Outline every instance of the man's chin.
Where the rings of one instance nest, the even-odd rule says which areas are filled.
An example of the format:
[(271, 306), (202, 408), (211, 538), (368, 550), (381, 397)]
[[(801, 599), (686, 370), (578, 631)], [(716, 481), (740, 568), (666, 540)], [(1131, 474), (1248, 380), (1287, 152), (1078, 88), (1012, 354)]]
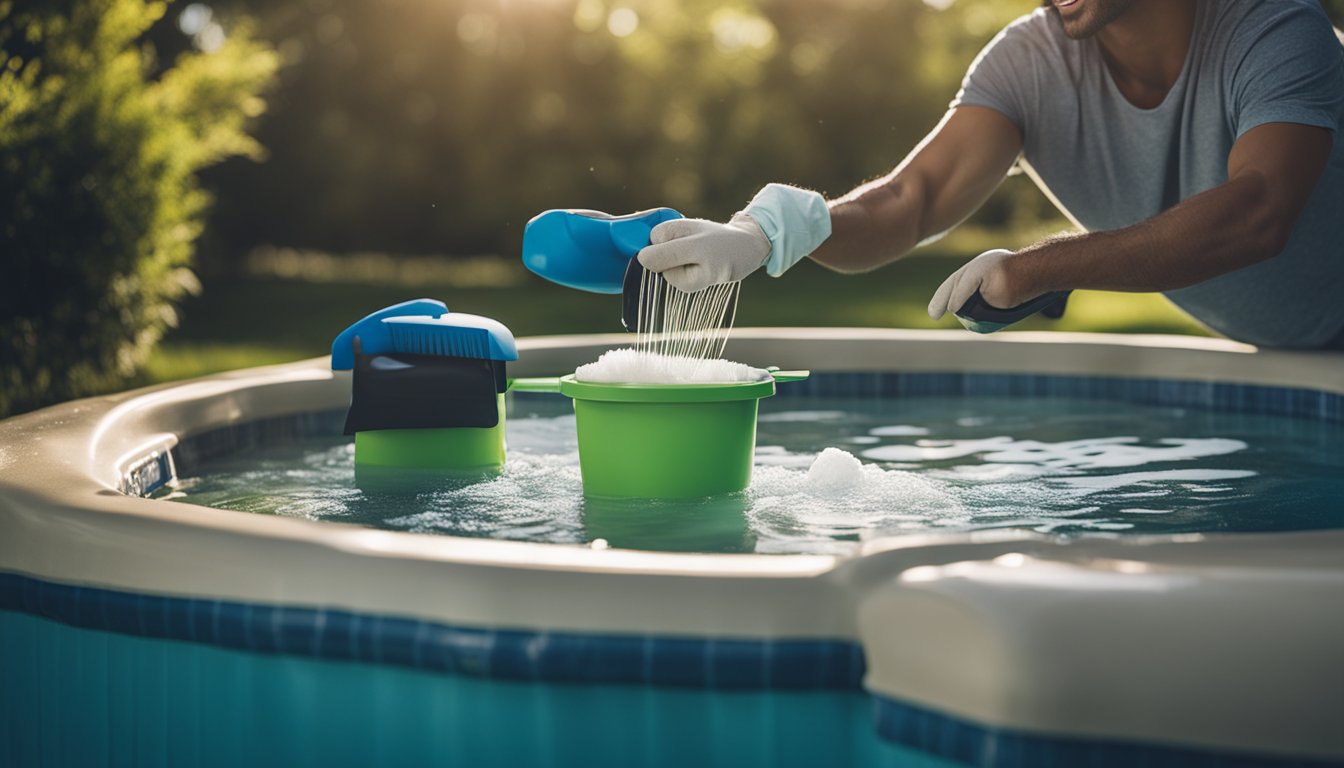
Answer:
[(1137, 0), (1053, 0), (1049, 7), (1060, 21), (1064, 32), (1070, 39), (1079, 40), (1089, 38), (1094, 36), (1109, 24), (1127, 13)]
[(1068, 15), (1052, 4), (1049, 9), (1060, 21), (1063, 31), (1068, 38), (1075, 40), (1080, 40), (1092, 37), (1096, 34), (1099, 28), (1095, 25), (1089, 24), (1085, 16), (1081, 14), (1075, 15)]
[(1081, 23), (1070, 23), (1067, 21), (1063, 21), (1062, 26), (1064, 32), (1067, 37), (1073, 40), (1082, 40), (1095, 36), (1097, 30)]

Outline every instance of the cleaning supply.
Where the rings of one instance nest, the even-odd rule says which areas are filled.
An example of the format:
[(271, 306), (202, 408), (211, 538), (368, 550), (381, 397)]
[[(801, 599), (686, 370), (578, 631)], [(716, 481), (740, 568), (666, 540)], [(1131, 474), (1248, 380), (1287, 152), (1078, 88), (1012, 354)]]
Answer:
[(542, 277), (570, 288), (604, 294), (620, 294), (625, 286), (627, 268), (638, 252), (649, 244), (651, 230), (662, 222), (682, 218), (681, 214), (669, 208), (657, 208), (616, 217), (600, 211), (572, 209), (546, 211), (532, 218), (524, 228), (522, 261), (527, 268)]
[(496, 471), (504, 464), (504, 394), (508, 385), (505, 363), (517, 359), (516, 343), (510, 331), (497, 321), (471, 314), (450, 312), (441, 301), (423, 299), (404, 302), (370, 314), (341, 333), (332, 344), (332, 370), (353, 370), (352, 397), (344, 432), (355, 436), (355, 465), (406, 468), (428, 468), (475, 473)]
[(728, 360), (677, 357), (628, 348), (620, 348), (605, 352), (595, 362), (579, 366), (574, 373), (576, 381), (591, 383), (655, 384), (730, 383), (761, 381), (771, 376), (768, 371)]
[(1006, 309), (997, 308), (987, 303), (978, 289), (954, 314), (958, 321), (967, 329), (982, 334), (993, 333), (1039, 312), (1044, 316), (1051, 319), (1058, 319), (1064, 312), (1070, 291), (1050, 292), (1012, 308)]
[(622, 325), (633, 333), (640, 329), (640, 311), (642, 290), (648, 287), (648, 274), (635, 256), (650, 244), (652, 229), (663, 222), (684, 218), (679, 212), (669, 208), (656, 208), (620, 216), (592, 210), (574, 209), (548, 210), (532, 218), (524, 228), (522, 261), (529, 270), (548, 280), (567, 287), (595, 293), (622, 295)]
[(585, 495), (603, 498), (693, 498), (740, 491), (749, 485), (752, 470), (759, 399), (774, 395), (776, 383), (806, 379), (808, 372), (770, 370), (764, 380), (729, 383), (673, 384), (616, 384), (579, 381), (574, 375), (547, 379), (518, 379), (512, 383), (516, 391), (557, 392), (574, 400), (581, 471)]

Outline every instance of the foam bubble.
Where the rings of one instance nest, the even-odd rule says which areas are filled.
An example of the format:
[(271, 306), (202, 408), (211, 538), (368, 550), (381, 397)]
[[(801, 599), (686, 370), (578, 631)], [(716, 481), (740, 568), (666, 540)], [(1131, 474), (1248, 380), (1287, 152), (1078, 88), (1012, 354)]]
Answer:
[(818, 455), (808, 470), (807, 481), (810, 488), (823, 493), (835, 493), (848, 491), (860, 485), (864, 479), (863, 464), (850, 453), (833, 447), (827, 447)]
[(761, 381), (770, 376), (767, 371), (743, 364), (721, 359), (711, 360), (667, 355), (628, 348), (620, 348), (603, 353), (597, 361), (578, 367), (575, 372), (576, 380), (593, 383), (653, 384), (734, 383)]

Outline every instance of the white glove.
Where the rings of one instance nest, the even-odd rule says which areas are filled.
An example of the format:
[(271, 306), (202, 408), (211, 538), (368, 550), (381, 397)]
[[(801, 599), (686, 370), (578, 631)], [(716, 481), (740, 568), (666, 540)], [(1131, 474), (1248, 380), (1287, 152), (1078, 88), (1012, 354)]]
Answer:
[(771, 253), (771, 242), (757, 222), (746, 213), (738, 213), (726, 224), (699, 219), (676, 219), (658, 224), (651, 232), (651, 244), (638, 253), (639, 262), (651, 272), (659, 273), (672, 286), (684, 292), (695, 293), (714, 285), (742, 280), (763, 265)]
[(1000, 267), (1002, 262), (1007, 258), (1014, 255), (1013, 251), (1002, 249), (994, 249), (983, 253), (968, 262), (946, 279), (935, 292), (928, 306), (928, 314), (933, 320), (938, 320), (946, 313), (954, 313), (966, 303)]

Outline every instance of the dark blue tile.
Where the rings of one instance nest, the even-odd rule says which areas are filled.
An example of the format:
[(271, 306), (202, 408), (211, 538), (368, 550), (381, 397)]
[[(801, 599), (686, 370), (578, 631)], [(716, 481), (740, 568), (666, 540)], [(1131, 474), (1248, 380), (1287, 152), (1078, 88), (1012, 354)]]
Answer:
[(491, 672), (491, 660), (494, 642), (493, 633), (488, 630), (456, 628), (434, 624), (428, 633), (421, 656), (427, 668), (480, 676), (489, 676)]
[(413, 619), (397, 618), (383, 618), (377, 646), (378, 661), (389, 663), (414, 667), (416, 658), (416, 640), (421, 622)]
[(357, 649), (351, 637), (352, 633), (353, 615), (343, 611), (324, 611), (316, 645), (316, 655), (323, 658), (344, 659), (357, 659)]
[(172, 637), (170, 623), (170, 604), (174, 602), (180, 602), (181, 599), (147, 595), (141, 599), (139, 607), (141, 615), (141, 631), (143, 635), (154, 637)]
[(538, 679), (541, 666), (540, 659), (542, 654), (546, 652), (552, 641), (542, 632), (497, 631), (490, 646), (489, 667), (492, 675), (517, 679)]
[(76, 619), (78, 595), (74, 586), (66, 585), (54, 585), (52, 589), (41, 590), (40, 595), (41, 611), (44, 616), (54, 620), (66, 623), (74, 623)]
[(205, 599), (191, 599), (190, 603), (193, 609), (190, 620), (191, 628), (191, 633), (188, 639), (199, 642), (213, 643), (215, 636), (215, 616), (213, 608), (217, 601)]
[(758, 689), (770, 687), (770, 671), (767, 665), (773, 643), (765, 641), (726, 639), (706, 640), (706, 687), (714, 689)]
[(192, 605), (194, 601), (188, 599), (176, 598), (165, 601), (165, 637), (186, 640), (192, 639)]
[(776, 642), (771, 645), (768, 676), (773, 689), (794, 688), (819, 688), (834, 675), (833, 669), (836, 659), (817, 645), (797, 642)]
[(248, 607), (241, 604), (221, 601), (215, 603), (213, 608), (214, 618), (213, 624), (215, 633), (214, 642), (222, 646), (238, 649), (248, 649), (247, 629)]
[(1140, 765), (1158, 768), (1184, 768), (1188, 766), (1202, 766), (1206, 768), (1295, 768), (1312, 764), (1295, 759), (1221, 752), (1129, 741), (1097, 740), (1000, 730), (878, 696), (875, 700), (875, 717), (879, 735), (886, 740), (961, 763), (989, 768), (1071, 768), (1075, 766), (1094, 768), (1117, 768)]
[(133, 635), (139, 635), (141, 631), (141, 623), (139, 611), (139, 595), (129, 593), (105, 591), (97, 595), (96, 599), (101, 601), (102, 615), (105, 620), (104, 628), (116, 632)]
[(249, 605), (246, 633), (248, 648), (261, 652), (279, 652), (284, 646), (280, 628), (280, 618), (283, 608), (273, 605), (254, 605)]
[(652, 675), (651, 652), (652, 643), (649, 638), (629, 635), (593, 635), (587, 636), (567, 633), (547, 635), (538, 662), (538, 674), (544, 679), (578, 681), (587, 680), (648, 682)]
[(652, 639), (649, 682), (656, 685), (691, 686), (703, 684), (706, 669), (705, 660), (706, 644), (700, 639), (656, 637)]

